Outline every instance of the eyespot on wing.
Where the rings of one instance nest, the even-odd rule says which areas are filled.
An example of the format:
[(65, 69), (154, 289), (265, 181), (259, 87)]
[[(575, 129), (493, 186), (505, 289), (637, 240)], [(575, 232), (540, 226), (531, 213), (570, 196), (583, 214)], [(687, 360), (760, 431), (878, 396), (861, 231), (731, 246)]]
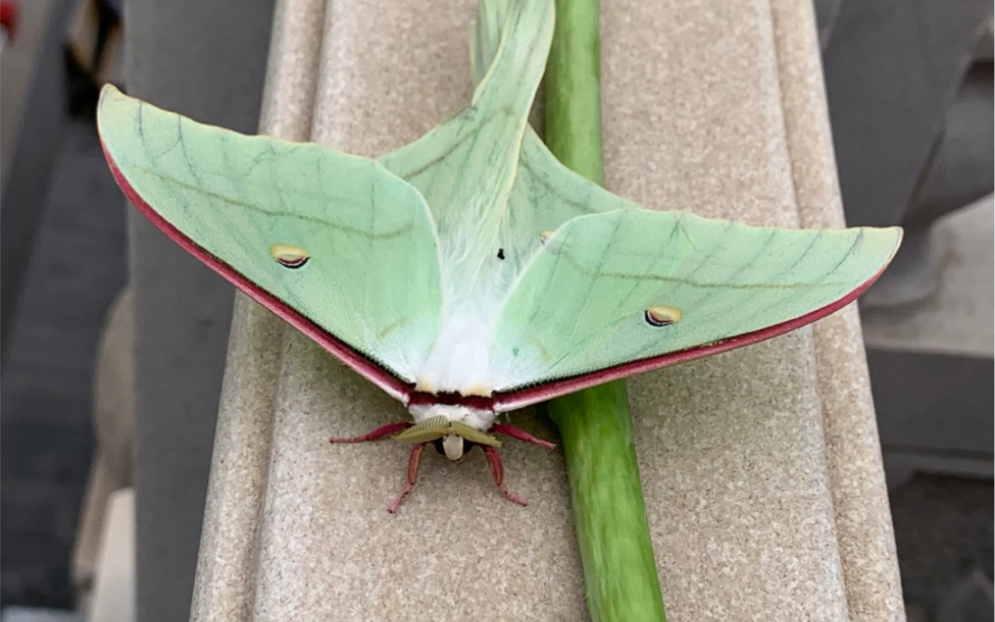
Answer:
[(680, 309), (663, 305), (655, 305), (649, 307), (645, 310), (644, 317), (647, 323), (654, 327), (664, 327), (669, 326), (681, 320), (683, 313)]
[(306, 250), (302, 248), (290, 245), (280, 244), (270, 244), (270, 253), (279, 264), (290, 269), (297, 269), (303, 267), (308, 261), (310, 257)]

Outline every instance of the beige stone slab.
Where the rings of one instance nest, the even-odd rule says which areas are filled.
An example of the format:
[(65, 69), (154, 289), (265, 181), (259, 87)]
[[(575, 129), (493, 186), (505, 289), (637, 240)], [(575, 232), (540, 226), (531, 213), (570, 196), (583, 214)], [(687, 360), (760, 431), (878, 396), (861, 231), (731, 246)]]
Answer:
[[(257, 565), (257, 538), (266, 491), (271, 435), (283, 334), (290, 330), (282, 321), (242, 294), (237, 292), (233, 311), (231, 333), (210, 478), (191, 613), (192, 620), (251, 620)], [(309, 136), (322, 33), (323, 0), (281, 0), (276, 6), (260, 132), (292, 140), (306, 140)]]
[[(905, 617), (892, 523), (859, 317), (855, 304), (813, 325), (813, 329), (829, 479), (850, 618), (853, 622), (904, 621)], [(801, 227), (841, 227), (845, 225), (837, 179), (832, 138), (821, 71), (818, 41), (812, 27), (811, 5), (790, 0), (772, 0), (779, 63), (786, 132)]]
[[(508, 486), (533, 502), (525, 510), (506, 502), (493, 490), (481, 455), (472, 453), (458, 465), (427, 454), (418, 486), (395, 517), (383, 509), (401, 487), (406, 449), (389, 443), (331, 447), (328, 436), (354, 434), (405, 416), (402, 408), (293, 331), (286, 331), (251, 304), (240, 301), (235, 316), (193, 612), (197, 620), (584, 620), (586, 615), (561, 454), (511, 443), (504, 452)], [(630, 382), (637, 448), (664, 596), (672, 620), (799, 620), (900, 619), (888, 607), (901, 596), (886, 569), (895, 567), (888, 517), (859, 332), (837, 331), (839, 343), (804, 330), (746, 349), (636, 378)], [(602, 0), (602, 39), (607, 182), (610, 189), (654, 207), (788, 226), (814, 222), (836, 223), (840, 219), (819, 78), (811, 8), (785, 0), (739, 3), (633, 2)], [(312, 128), (316, 141), (373, 156), (414, 138), (464, 105), (470, 93), (467, 42), (473, 7), (471, 0), (335, 0), (304, 18), (284, 5), (277, 32), (288, 32), (288, 16), (325, 24)], [(277, 34), (271, 78), (305, 60), (282, 51), (289, 39)], [(299, 117), (300, 108), (281, 112), (274, 99), (282, 90), (270, 83), (266, 122)], [(553, 431), (530, 411), (514, 415), (515, 422), (552, 439)], [(831, 442), (841, 436), (857, 445), (846, 453)], [(303, 77), (291, 90), (312, 93)], [(862, 552), (874, 556), (878, 567), (860, 561)], [(826, 397), (840, 382), (849, 391)], [(852, 519), (859, 515), (872, 523), (870, 530)], [(812, 31), (799, 39), (795, 27)]]

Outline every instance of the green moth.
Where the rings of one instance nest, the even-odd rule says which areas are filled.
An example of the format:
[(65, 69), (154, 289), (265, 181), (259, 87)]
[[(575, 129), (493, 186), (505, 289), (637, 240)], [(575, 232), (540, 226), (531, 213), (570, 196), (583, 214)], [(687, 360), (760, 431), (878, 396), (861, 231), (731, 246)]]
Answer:
[(566, 169), (547, 149), (526, 121), (543, 74), (554, 26), (553, 0), (484, 0), (479, 6), (471, 53), (476, 90), (468, 106), (415, 142), (372, 160), (313, 144), (300, 144), (207, 126), (128, 97), (106, 85), (98, 110), (99, 129), (108, 162), (121, 188), (138, 209), (180, 245), (406, 406), (414, 422), (392, 424), (346, 442), (391, 436), (413, 444), (405, 494), (413, 484), (422, 450), (430, 442), (455, 461), (471, 443), (483, 448), (498, 485), (509, 498), (523, 503), (503, 486), (494, 432), (544, 444), (523, 432), (494, 422), (496, 415), (624, 376), (737, 348), (790, 331), (829, 314), (851, 302), (882, 272), (900, 245), (901, 229), (798, 230), (757, 227), (675, 211), (651, 211), (610, 193)]

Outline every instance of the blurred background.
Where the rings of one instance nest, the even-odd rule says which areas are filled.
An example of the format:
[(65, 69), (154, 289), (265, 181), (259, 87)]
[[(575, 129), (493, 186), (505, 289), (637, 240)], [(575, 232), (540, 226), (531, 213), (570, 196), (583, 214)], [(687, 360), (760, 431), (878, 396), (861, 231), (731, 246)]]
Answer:
[[(132, 483), (172, 487), (170, 498), (184, 501), (154, 514), (186, 535), (187, 548), (156, 551), (165, 564), (189, 565), (189, 571), (162, 579), (190, 591), (231, 305), (231, 290), (183, 255), (138, 254), (133, 248), (169, 244), (131, 217), (103, 159), (93, 120), (99, 84), (124, 81), (121, 0), (22, 0), (2, 3), (3, 48), (0, 54), (0, 374), (0, 542), (0, 614), (3, 622), (86, 619), (80, 612), (122, 601), (94, 591), (95, 584), (133, 591), (131, 535), (149, 527), (134, 521)], [(993, 264), (993, 56), (991, 3), (975, 0), (815, 0), (823, 63), (842, 192), (849, 225), (903, 225), (906, 241), (891, 268), (860, 302), (908, 616), (911, 622), (993, 621), (993, 337), (995, 294)], [(128, 0), (129, 67), (165, 93), (158, 103), (200, 119), (252, 134), (258, 119), (273, 0), (247, 0), (232, 11), (189, 0)], [(169, 62), (148, 52), (163, 31), (161, 24), (173, 24), (190, 43), (175, 53), (201, 69), (193, 81), (214, 79), (223, 71), (237, 97), (196, 108), (169, 105)], [(156, 433), (177, 438), (177, 449), (156, 458), (175, 465), (171, 481), (159, 481), (155, 472), (132, 471), (133, 445)], [(132, 409), (168, 405), (176, 412), (161, 428), (133, 429)], [(135, 282), (154, 282), (158, 293), (131, 300), (128, 273)], [(187, 611), (189, 601), (162, 604), (163, 610)], [(143, 339), (132, 339), (132, 312)], [(179, 310), (187, 314), (181, 327), (173, 319)]]

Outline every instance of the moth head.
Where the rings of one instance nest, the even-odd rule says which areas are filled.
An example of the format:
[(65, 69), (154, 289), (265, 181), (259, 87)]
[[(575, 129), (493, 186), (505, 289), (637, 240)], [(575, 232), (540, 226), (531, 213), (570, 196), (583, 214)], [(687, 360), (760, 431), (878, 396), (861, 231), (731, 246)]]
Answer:
[(424, 419), (393, 437), (397, 442), (416, 444), (432, 442), (437, 450), (451, 460), (455, 461), (460, 459), (466, 451), (474, 444), (500, 448), (500, 442), (494, 437), (489, 434), (458, 421), (451, 420), (445, 415), (440, 414)]
[(459, 460), (462, 456), (466, 448), (465, 440), (457, 434), (450, 434), (441, 438), (436, 442), (441, 444), (442, 452), (448, 458), (453, 461)]

